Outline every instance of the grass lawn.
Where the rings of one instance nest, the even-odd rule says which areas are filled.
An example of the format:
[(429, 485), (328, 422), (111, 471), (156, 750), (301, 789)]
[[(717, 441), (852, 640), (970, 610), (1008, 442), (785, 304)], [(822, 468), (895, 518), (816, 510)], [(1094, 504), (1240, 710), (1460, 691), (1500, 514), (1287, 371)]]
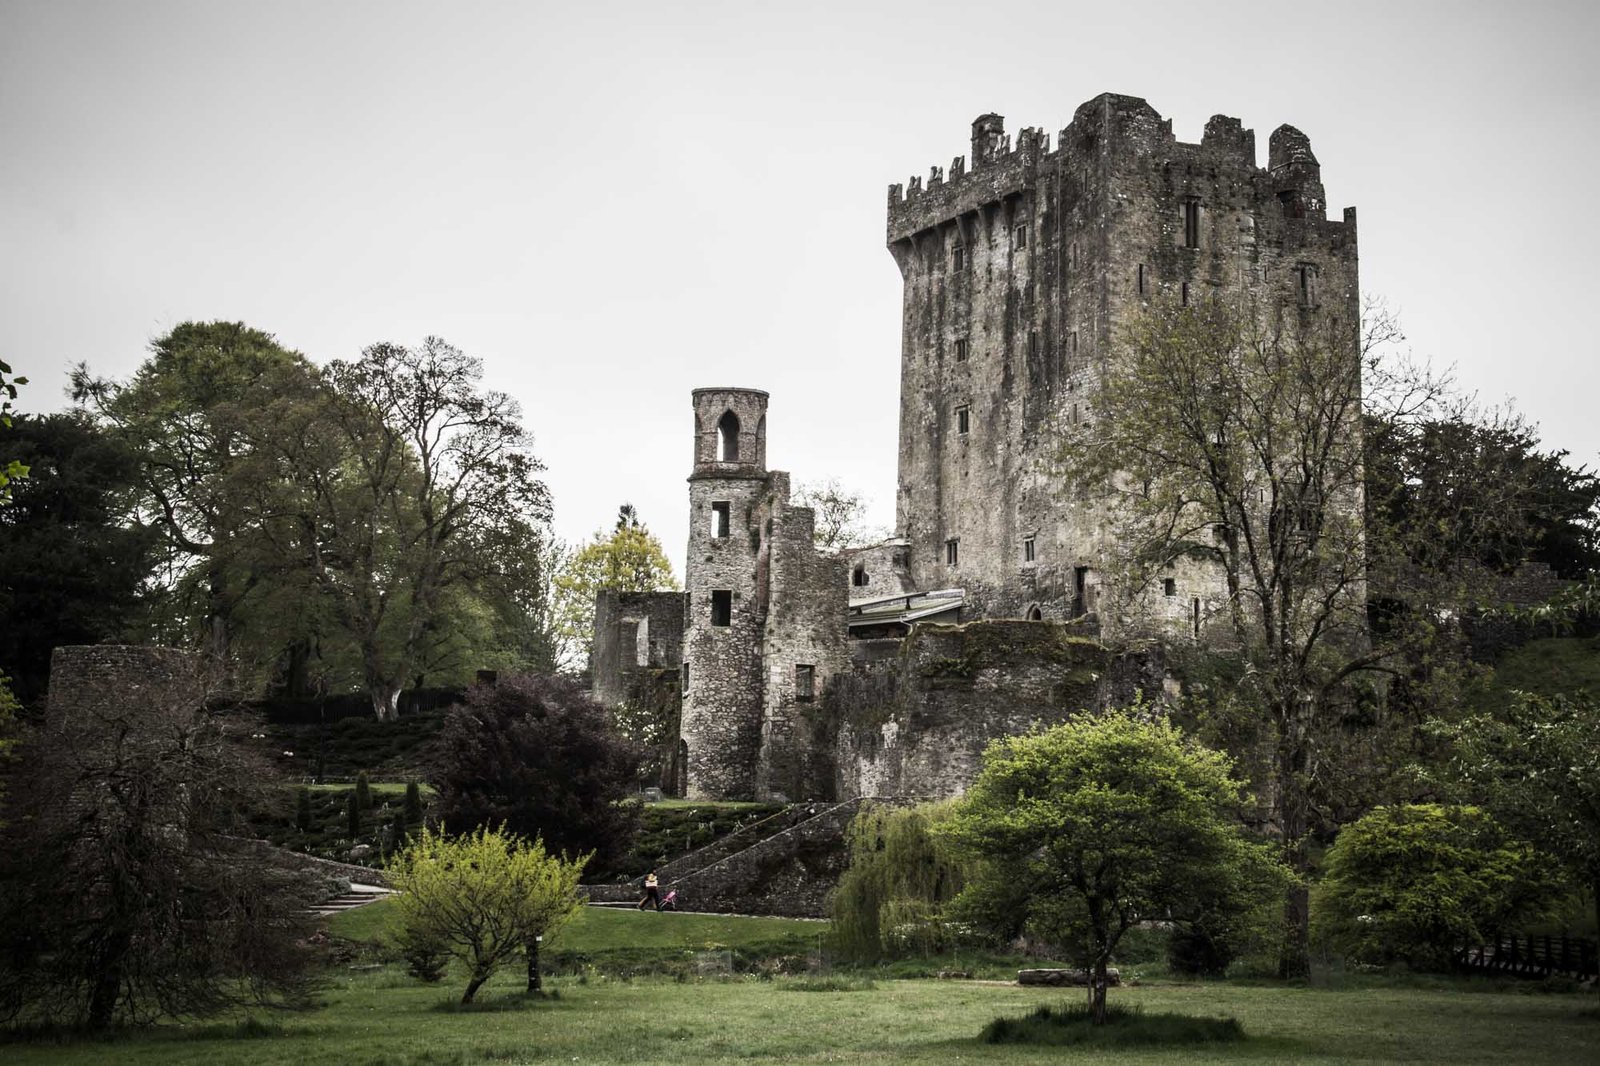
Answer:
[[(241, 1030), (235, 1021), (166, 1027), (114, 1042), (16, 1043), (0, 1046), (0, 1060), (13, 1064), (153, 1063), (324, 1066), (402, 1066), (494, 1062), (735, 1063), (756, 1059), (772, 1062), (948, 1063), (953, 1062), (1056, 1063), (1067, 1053), (1060, 1049), (983, 1045), (977, 1035), (995, 1016), (1019, 1016), (1042, 1004), (1077, 1000), (1060, 992), (978, 981), (816, 981), (802, 977), (706, 979), (555, 978), (547, 983), (561, 998), (534, 1002), (522, 997), (514, 966), (480, 992), (481, 1008), (465, 1013), (452, 1008), (463, 983), (457, 975), (430, 987), (389, 967), (334, 972), (320, 1010), (265, 1017)], [(1600, 1061), (1600, 1018), (1594, 994), (1537, 994), (1443, 981), (1411, 987), (1352, 979), (1340, 987), (1283, 987), (1269, 984), (1154, 982), (1112, 991), (1112, 1002), (1148, 1010), (1238, 1018), (1248, 1037), (1242, 1044), (1125, 1051), (1073, 1049), (1094, 1063), (1488, 1063), (1532, 1066)], [(650, 944), (683, 950), (805, 936), (807, 922), (590, 910), (552, 946), (593, 950)], [(359, 910), (341, 918), (339, 931), (347, 935), (378, 919)]]

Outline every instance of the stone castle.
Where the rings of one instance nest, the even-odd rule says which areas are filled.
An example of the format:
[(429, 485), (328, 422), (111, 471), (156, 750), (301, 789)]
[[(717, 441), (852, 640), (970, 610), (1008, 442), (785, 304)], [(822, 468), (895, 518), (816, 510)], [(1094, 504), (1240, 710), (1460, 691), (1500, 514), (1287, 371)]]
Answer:
[(1217, 574), (1180, 562), (1149, 596), (1161, 640), (1118, 653), (1097, 637), (1131, 637), (1101, 612), (1107, 519), (1098, 502), (1066, 498), (1055, 462), (1064, 428), (1092, 420), (1092, 394), (1121, 324), (1154, 299), (1187, 302), (1228, 292), (1333, 321), (1355, 343), (1360, 320), (1355, 209), (1328, 220), (1319, 164), (1304, 133), (1285, 124), (1271, 134), (1266, 169), (1257, 165), (1254, 133), (1226, 115), (1211, 118), (1199, 144), (1182, 143), (1145, 100), (1106, 93), (1080, 106), (1052, 149), (1047, 133), (1024, 127), (1013, 144), (999, 115), (983, 114), (972, 124), (970, 155), (888, 191), (887, 244), (904, 277), (896, 540), (834, 555), (813, 548), (813, 512), (790, 504), (789, 475), (766, 469), (766, 392), (740, 388), (695, 389), (686, 593), (601, 594), (591, 663), (595, 696), (607, 704), (646, 703), (677, 723), (679, 743), (664, 785), (694, 798), (948, 796), (965, 788), (988, 741), (1164, 685), (1161, 641), (1201, 640), (1223, 594)]

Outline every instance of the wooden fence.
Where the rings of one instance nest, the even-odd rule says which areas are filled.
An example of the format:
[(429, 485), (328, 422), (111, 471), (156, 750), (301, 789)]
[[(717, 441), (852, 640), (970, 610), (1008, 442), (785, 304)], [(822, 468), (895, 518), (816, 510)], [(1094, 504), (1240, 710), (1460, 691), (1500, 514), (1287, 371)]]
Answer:
[(1563, 935), (1523, 935), (1503, 937), (1492, 943), (1469, 949), (1463, 957), (1463, 964), (1472, 971), (1531, 977), (1566, 976), (1581, 979), (1600, 976), (1600, 947), (1596, 941)]

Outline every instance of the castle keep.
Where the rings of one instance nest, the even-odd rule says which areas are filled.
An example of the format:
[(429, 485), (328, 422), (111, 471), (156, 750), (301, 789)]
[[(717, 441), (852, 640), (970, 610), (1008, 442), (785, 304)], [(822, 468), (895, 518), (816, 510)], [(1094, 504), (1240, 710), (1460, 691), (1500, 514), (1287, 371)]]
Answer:
[[(1110, 527), (1098, 501), (1065, 498), (1057, 465), (1061, 433), (1094, 419), (1094, 391), (1122, 325), (1152, 301), (1230, 296), (1275, 313), (1329, 321), (1355, 345), (1360, 322), (1355, 210), (1329, 220), (1318, 162), (1304, 133), (1287, 124), (1272, 132), (1266, 168), (1257, 166), (1254, 133), (1226, 115), (1211, 118), (1198, 145), (1178, 142), (1168, 122), (1140, 98), (1104, 94), (1082, 105), (1056, 139), (1024, 127), (1013, 144), (997, 114), (973, 122), (969, 155), (888, 191), (887, 245), (903, 276), (897, 539), (838, 556), (812, 548), (812, 513), (789, 503), (788, 474), (765, 469), (767, 393), (735, 388), (695, 390), (686, 594), (603, 595), (598, 610), (593, 662), (596, 695), (609, 702), (644, 699), (682, 711), (675, 785), (703, 798), (953, 795), (964, 789), (988, 740), (1163, 684), (1159, 650), (1118, 657), (1092, 637), (1132, 637), (1098, 609), (1106, 593), (1098, 567)], [(1220, 579), (1199, 565), (1179, 563), (1157, 597), (1160, 637), (1203, 640), (1203, 623), (1222, 603)]]

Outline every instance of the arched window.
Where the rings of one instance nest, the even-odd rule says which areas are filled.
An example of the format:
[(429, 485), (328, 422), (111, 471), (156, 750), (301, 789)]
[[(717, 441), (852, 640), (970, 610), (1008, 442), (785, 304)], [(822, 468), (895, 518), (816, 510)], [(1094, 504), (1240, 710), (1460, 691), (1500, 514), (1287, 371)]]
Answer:
[(1030, 621), (1042, 621), (1042, 611), (1038, 605), (1034, 605), (1029, 608), (1026, 615), (1026, 619)]
[(740, 425), (738, 417), (729, 409), (718, 422), (718, 460), (725, 462), (739, 462), (739, 441)]

